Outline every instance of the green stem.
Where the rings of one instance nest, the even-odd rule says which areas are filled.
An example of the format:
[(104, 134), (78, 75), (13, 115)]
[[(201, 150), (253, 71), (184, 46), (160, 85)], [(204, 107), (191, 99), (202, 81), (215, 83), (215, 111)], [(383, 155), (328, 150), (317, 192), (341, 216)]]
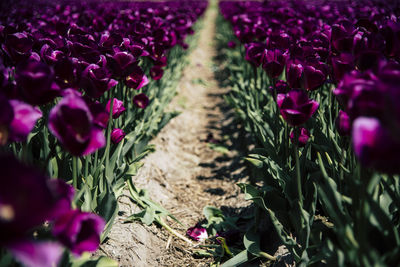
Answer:
[(73, 155), (72, 161), (72, 165), (73, 181), (73, 187), (76, 189), (78, 189), (78, 173), (77, 162), (78, 158), (74, 156)]
[(298, 144), (299, 133), (299, 129), (300, 128), (296, 127), (294, 129), (294, 135), (295, 139), (294, 146), (294, 152), (296, 168), (296, 180), (298, 196), (300, 202), (300, 206), (303, 207), (302, 190), (301, 176), (300, 167), (299, 155)]

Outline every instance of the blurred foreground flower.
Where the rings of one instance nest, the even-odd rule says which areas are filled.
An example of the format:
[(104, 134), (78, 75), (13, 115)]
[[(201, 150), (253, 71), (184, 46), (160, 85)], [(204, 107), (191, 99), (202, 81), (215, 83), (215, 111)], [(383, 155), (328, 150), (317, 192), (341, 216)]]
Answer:
[(97, 249), (100, 243), (100, 235), (104, 229), (105, 223), (103, 219), (97, 215), (92, 213), (83, 212), (79, 210), (72, 210), (59, 217), (55, 222), (52, 231), (55, 237), (75, 254), (80, 255), (85, 251), (93, 252)]
[(202, 242), (208, 238), (207, 230), (205, 228), (199, 227), (191, 227), (187, 230), (186, 234), (191, 238), (194, 240)]

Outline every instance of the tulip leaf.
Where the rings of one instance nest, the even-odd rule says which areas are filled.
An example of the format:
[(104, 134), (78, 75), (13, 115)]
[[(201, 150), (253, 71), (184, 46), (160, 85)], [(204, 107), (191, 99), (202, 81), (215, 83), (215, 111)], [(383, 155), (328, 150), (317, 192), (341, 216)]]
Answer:
[(247, 250), (243, 250), (243, 251), (239, 253), (229, 260), (225, 262), (220, 266), (222, 267), (236, 267), (249, 261), (248, 253)]

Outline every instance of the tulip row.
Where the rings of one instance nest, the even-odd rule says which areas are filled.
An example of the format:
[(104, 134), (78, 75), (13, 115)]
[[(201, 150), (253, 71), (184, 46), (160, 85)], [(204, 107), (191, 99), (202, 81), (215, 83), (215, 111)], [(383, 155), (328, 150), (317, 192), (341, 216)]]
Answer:
[[(127, 180), (131, 179), (141, 165), (139, 161), (153, 149), (147, 142), (176, 114), (164, 112), (165, 108), (175, 94), (175, 88), (185, 62), (186, 49), (194, 42), (195, 23), (205, 10), (208, 2), (199, 0), (157, 2), (145, 1), (136, 2), (60, 1), (22, 1), (3, 1), (0, 5), (0, 163), (1, 180), (0, 199), (0, 265), (11, 265), (14, 259), (26, 266), (54, 266), (58, 263), (68, 266), (74, 259), (68, 251), (77, 257), (86, 251), (93, 252), (106, 237), (118, 212), (117, 199), (124, 189)], [(116, 265), (100, 257), (97, 262)]]
[[(219, 42), (225, 55), (229, 77), (227, 84), (233, 88), (227, 100), (235, 108), (245, 127), (255, 137), (256, 147), (246, 159), (253, 165), (254, 177), (263, 186), (240, 184), (243, 190), (271, 220), (278, 235), (298, 263), (303, 266), (317, 263), (330, 266), (393, 266), (400, 263), (400, 234), (399, 230), (400, 198), (399, 160), (400, 98), (400, 55), (398, 50), (400, 7), (396, 1), (367, 0), (358, 2), (338, 1), (331, 2), (279, 1), (250, 2), (246, 1), (221, 1), (220, 8), (222, 15), (219, 19), (220, 33)], [(257, 226), (245, 234), (245, 247), (254, 256), (276, 260), (276, 258), (261, 251), (258, 242), (248, 246)], [(245, 254), (240, 253), (225, 265), (242, 262)]]

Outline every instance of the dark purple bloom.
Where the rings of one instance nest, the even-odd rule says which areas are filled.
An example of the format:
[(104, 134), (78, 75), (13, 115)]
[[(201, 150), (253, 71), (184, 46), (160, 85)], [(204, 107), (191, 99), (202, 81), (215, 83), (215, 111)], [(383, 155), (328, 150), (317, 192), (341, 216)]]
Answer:
[(133, 101), (134, 105), (138, 107), (143, 109), (147, 107), (149, 103), (149, 99), (148, 98), (144, 93), (140, 93), (140, 94), (134, 96)]
[(58, 218), (54, 223), (52, 231), (54, 236), (63, 244), (71, 250), (75, 254), (80, 255), (86, 251), (93, 252), (98, 248), (100, 241), (100, 236), (104, 228), (105, 224), (104, 220), (96, 214), (84, 212), (77, 210), (71, 210)]
[(54, 75), (50, 67), (45, 64), (45, 63), (29, 60), (18, 65), (16, 69), (16, 74), (15, 76), (17, 84), (21, 91), (23, 99), (28, 103), (34, 105), (40, 105), (45, 104), (51, 101), (56, 97), (60, 95), (60, 89), (54, 82)]
[(246, 53), (245, 60), (249, 61), (252, 64), (257, 67), (261, 65), (262, 64), (267, 53), (266, 46), (265, 44), (259, 43), (252, 43), (245, 45), (246, 51)]
[(147, 77), (144, 73), (142, 69), (138, 66), (136, 66), (134, 70), (131, 74), (127, 76), (125, 80), (126, 84), (129, 88), (135, 89), (137, 90), (143, 87), (149, 83), (149, 81)]
[(158, 80), (162, 78), (164, 72), (162, 68), (158, 66), (155, 66), (150, 69), (150, 75), (153, 80)]
[(290, 91), (286, 94), (279, 94), (277, 97), (277, 102), (280, 109), (281, 114), (288, 124), (292, 126), (298, 126), (305, 123), (316, 111), (319, 107), (319, 103), (313, 100), (310, 100), (306, 92), (302, 90), (294, 90), (296, 89)]
[(111, 140), (114, 144), (118, 144), (120, 142), (124, 139), (125, 135), (124, 131), (122, 129), (116, 128), (117, 129), (113, 129), (111, 133)]
[(89, 108), (91, 113), (93, 117), (93, 123), (101, 128), (105, 129), (107, 127), (109, 119), (109, 113), (99, 101), (94, 101), (88, 97), (84, 97), (84, 99)]
[[(113, 98), (113, 107), (112, 116), (115, 120), (117, 118), (126, 110), (124, 106), (123, 105), (123, 101), (118, 100), (117, 98)], [(111, 99), (107, 102), (106, 109), (109, 115), (110, 111), (111, 103)]]
[(133, 55), (127, 52), (117, 52), (113, 55), (108, 57), (108, 65), (109, 67), (112, 71), (114, 76), (117, 77), (121, 77), (123, 78), (127, 76), (132, 73), (137, 65), (136, 59), (135, 59)]
[(321, 86), (326, 80), (328, 72), (327, 71), (327, 67), (324, 63), (318, 62), (307, 62), (304, 67), (303, 76), (304, 89), (312, 91), (313, 90), (315, 90)]
[(49, 117), (49, 128), (50, 130), (70, 153), (76, 156), (86, 155), (94, 152), (98, 149), (104, 147), (105, 143), (105, 138), (101, 129), (94, 123), (93, 116), (91, 113), (89, 108), (85, 102), (80, 96), (73, 92), (72, 92), (63, 97), (63, 98), (51, 111)]
[[(310, 133), (309, 132), (306, 128), (302, 127), (300, 127), (300, 131), (298, 139), (298, 146), (300, 147), (304, 147), (307, 143), (310, 137)], [(290, 139), (292, 143), (295, 143), (295, 136), (294, 129), (290, 134)]]
[(380, 171), (392, 173), (400, 173), (400, 144), (398, 134), (392, 132), (381, 123), (378, 119), (369, 117), (359, 117), (353, 122), (352, 133), (352, 138), (354, 151), (361, 163), (365, 166), (374, 168)]
[(1, 237), (0, 242), (0, 246), (7, 246), (17, 242), (25, 240), (29, 238), (29, 232), (35, 227), (39, 226), (47, 220), (55, 219), (58, 215), (67, 212), (70, 208), (70, 203), (66, 203), (70, 198), (70, 186), (66, 185), (60, 180), (57, 186), (53, 183), (43, 174), (34, 168), (21, 163), (10, 155), (0, 155), (0, 184), (0, 233)]
[(279, 49), (273, 49), (267, 51), (263, 61), (263, 65), (262, 66), (265, 71), (269, 77), (274, 78), (276, 78), (280, 76), (285, 68), (286, 54), (284, 53)]
[(287, 82), (291, 88), (296, 89), (302, 88), (301, 87), (301, 81), (304, 69), (303, 64), (296, 60), (289, 60), (286, 66), (286, 76)]
[(342, 53), (338, 56), (334, 57), (333, 56), (331, 60), (334, 78), (338, 83), (344, 76), (344, 75), (354, 69), (355, 65), (354, 64), (354, 57), (352, 54), (348, 53)]
[(97, 98), (103, 95), (107, 91), (119, 83), (115, 80), (111, 78), (111, 73), (105, 67), (101, 67), (95, 64), (91, 64), (82, 72), (81, 85), (84, 88), (88, 95), (94, 98)]
[(200, 241), (201, 242), (207, 239), (208, 237), (207, 231), (205, 228), (199, 227), (191, 227), (187, 230), (186, 234), (191, 238), (196, 241)]
[(236, 42), (234, 41), (229, 41), (227, 45), (229, 48), (235, 48), (236, 46)]
[[(277, 80), (279, 81), (276, 81), (275, 85), (276, 93), (279, 94), (286, 94), (289, 90), (290, 89), (288, 83), (286, 83), (286, 82), (282, 80)], [(272, 86), (271, 89), (273, 89)]]
[(25, 141), (30, 132), (32, 131), (38, 119), (42, 118), (42, 113), (39, 108), (35, 107), (23, 102), (16, 100), (10, 100), (10, 105), (11, 103), (14, 113), (14, 117), (10, 125), (9, 133), (9, 137), (10, 141), (16, 141), (18, 142)]
[(31, 50), (33, 45), (33, 41), (32, 40), (26, 33), (22, 32), (16, 32), (18, 33), (13, 33), (6, 36), (5, 41), (5, 42), (2, 46), (2, 47), (5, 52), (11, 59), (13, 62), (17, 63), (23, 60), (26, 60), (30, 55)]
[(335, 125), (337, 130), (340, 135), (345, 136), (350, 135), (351, 129), (351, 123), (350, 118), (347, 113), (341, 110), (340, 109), (339, 114), (335, 122)]

